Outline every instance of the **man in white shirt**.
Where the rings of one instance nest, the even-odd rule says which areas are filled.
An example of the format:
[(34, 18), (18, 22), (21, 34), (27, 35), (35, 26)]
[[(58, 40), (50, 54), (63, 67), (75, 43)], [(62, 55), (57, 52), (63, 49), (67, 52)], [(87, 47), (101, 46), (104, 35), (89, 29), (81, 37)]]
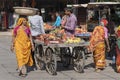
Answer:
[[(42, 16), (38, 15), (41, 13), (38, 11), (37, 10), (36, 15), (32, 16), (29, 16), (28, 19), (30, 23), (31, 29), (31, 34), (33, 38), (34, 39), (34, 37), (38, 36), (42, 34), (45, 34), (43, 23), (43, 19)], [(34, 63), (33, 68), (34, 70), (38, 68), (34, 58), (34, 53), (33, 51), (32, 55)], [(33, 41), (34, 41), (34, 40), (33, 40)]]
[(43, 23), (43, 19), (41, 15), (40, 17), (39, 13), (41, 12), (37, 11), (36, 15), (32, 16), (29, 17), (29, 21), (31, 26), (31, 32), (32, 36), (37, 36), (41, 34), (44, 34), (45, 33)]

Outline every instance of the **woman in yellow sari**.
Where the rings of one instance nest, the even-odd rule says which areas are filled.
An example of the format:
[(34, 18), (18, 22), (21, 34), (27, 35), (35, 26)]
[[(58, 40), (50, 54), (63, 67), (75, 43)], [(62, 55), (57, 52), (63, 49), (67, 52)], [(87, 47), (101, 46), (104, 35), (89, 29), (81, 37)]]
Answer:
[(13, 44), (11, 49), (13, 50), (13, 48), (16, 54), (16, 57), (19, 71), (19, 75), (21, 76), (25, 76), (27, 72), (26, 67), (27, 66), (32, 66), (33, 64), (33, 62), (31, 54), (31, 49), (35, 49), (34, 48), (33, 44), (30, 30), (26, 19), (24, 18), (19, 18), (17, 22), (17, 24), (13, 31), (13, 36), (12, 40)]
[(105, 31), (103, 25), (104, 27), (104, 22), (100, 22), (102, 23), (98, 26), (96, 26), (92, 34), (90, 41), (90, 45), (92, 52), (93, 50), (93, 55), (95, 66), (95, 71), (98, 72), (99, 72), (99, 71), (104, 69), (106, 65), (105, 58), (105, 40), (107, 42), (108, 50), (110, 49), (108, 43), (108, 41), (105, 37)]

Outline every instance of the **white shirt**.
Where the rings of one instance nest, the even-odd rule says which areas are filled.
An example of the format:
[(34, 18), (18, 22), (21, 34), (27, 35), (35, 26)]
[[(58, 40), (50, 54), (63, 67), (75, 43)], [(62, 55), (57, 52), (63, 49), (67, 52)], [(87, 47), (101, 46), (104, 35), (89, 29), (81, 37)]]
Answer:
[(32, 36), (36, 36), (42, 34), (44, 34), (45, 33), (43, 24), (43, 20), (41, 16), (37, 15), (33, 15), (35, 16), (31, 16), (30, 15), (29, 20), (31, 27), (31, 32)]

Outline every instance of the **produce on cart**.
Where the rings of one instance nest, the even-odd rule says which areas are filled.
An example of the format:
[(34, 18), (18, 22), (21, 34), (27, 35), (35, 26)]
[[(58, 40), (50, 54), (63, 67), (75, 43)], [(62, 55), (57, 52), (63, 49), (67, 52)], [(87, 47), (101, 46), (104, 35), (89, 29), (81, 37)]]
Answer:
[(80, 72), (80, 73), (84, 72), (85, 59), (85, 55), (84, 52), (86, 51), (84, 51), (87, 45), (88, 47), (89, 43), (90, 42), (85, 42), (84, 40), (79, 37), (74, 36), (76, 35), (72, 35), (69, 37), (68, 38), (64, 30), (65, 29), (59, 28), (55, 28), (57, 29), (52, 30), (48, 33), (43, 35), (38, 36), (34, 42), (35, 42), (35, 54), (36, 64), (38, 65), (38, 69), (43, 69), (44, 66), (42, 65), (45, 65), (45, 67), (48, 73), (52, 75), (55, 75), (57, 70), (57, 61), (61, 61), (62, 62), (64, 67), (69, 67), (69, 66), (71, 63), (75, 71)]
[(44, 29), (46, 33), (48, 33), (53, 30), (53, 26), (49, 25), (48, 23), (44, 23)]

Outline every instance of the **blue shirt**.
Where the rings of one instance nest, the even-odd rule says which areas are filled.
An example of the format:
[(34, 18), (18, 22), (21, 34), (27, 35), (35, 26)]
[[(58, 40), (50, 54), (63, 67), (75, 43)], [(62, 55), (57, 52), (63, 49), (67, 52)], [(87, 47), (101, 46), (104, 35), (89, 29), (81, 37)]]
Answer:
[(58, 27), (60, 26), (61, 22), (61, 17), (59, 16), (57, 16), (56, 20), (53, 26)]

